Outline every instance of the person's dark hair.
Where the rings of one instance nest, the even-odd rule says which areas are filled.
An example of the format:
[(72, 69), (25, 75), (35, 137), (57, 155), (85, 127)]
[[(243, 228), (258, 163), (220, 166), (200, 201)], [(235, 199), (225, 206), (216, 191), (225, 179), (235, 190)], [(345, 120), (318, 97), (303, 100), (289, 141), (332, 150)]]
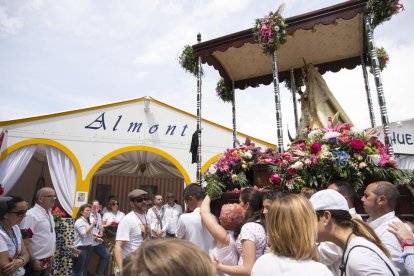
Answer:
[(342, 210), (321, 210), (316, 212), (318, 217), (318, 219), (322, 216), (324, 212), (331, 212), (331, 217), (335, 224), (342, 228), (352, 228), (352, 232), (357, 236), (363, 237), (378, 246), (384, 253), (388, 258), (392, 258), (386, 246), (382, 242), (375, 232), (368, 224), (361, 220), (356, 218), (353, 218), (348, 211)]
[(267, 191), (263, 193), (263, 200), (265, 200), (267, 199), (273, 202), (274, 201), (278, 199), (283, 198), (285, 196), (283, 192), (281, 191)]
[(265, 222), (264, 217), (262, 212), (263, 204), (263, 193), (253, 188), (247, 188), (243, 190), (242, 190), (240, 194), (240, 198), (243, 203), (249, 203), (252, 213), (250, 217), (246, 217), (244, 223), (238, 227), (235, 231), (234, 235), (237, 239), (237, 237), (240, 233), (242, 227), (245, 223), (252, 222), (256, 222), (260, 223), (264, 228), (265, 226)]
[(17, 203), (24, 202), (24, 199), (18, 196), (13, 196), (11, 195), (6, 197), (8, 198), (4, 200), (0, 205), (0, 220), (3, 221), (6, 214), (14, 209)]
[(373, 192), (374, 193), (378, 196), (384, 195), (387, 198), (388, 206), (391, 210), (395, 210), (398, 198), (399, 198), (400, 194), (397, 188), (392, 183), (384, 181), (380, 181), (376, 183), (378, 184), (376, 188)]
[(204, 199), (205, 195), (203, 188), (199, 185), (195, 183), (192, 183), (185, 188), (183, 193), (184, 199), (188, 199), (189, 196), (193, 196), (195, 198), (199, 201)]
[[(84, 204), (82, 205), (81, 205), (78, 211), (76, 216), (75, 221), (81, 217), (82, 216), (82, 212), (87, 208), (90, 207), (88, 208), (92, 208), (91, 204)], [(89, 218), (87, 219), (89, 224), (90, 224)]]
[(330, 185), (335, 184), (337, 188), (337, 191), (345, 197), (345, 196), (349, 198), (349, 200), (353, 205), (357, 198), (357, 194), (353, 188), (353, 187), (352, 183), (347, 181), (341, 180), (334, 180), (336, 181), (331, 181)]

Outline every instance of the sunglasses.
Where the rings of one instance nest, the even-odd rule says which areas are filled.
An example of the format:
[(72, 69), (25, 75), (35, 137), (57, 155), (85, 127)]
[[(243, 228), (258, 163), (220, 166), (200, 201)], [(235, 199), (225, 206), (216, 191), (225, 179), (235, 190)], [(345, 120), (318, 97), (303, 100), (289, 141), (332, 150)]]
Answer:
[(120, 204), (116, 203), (112, 203), (111, 205), (113, 206), (118, 205)]
[(167, 196), (167, 198), (174, 198), (174, 196)]
[(139, 203), (143, 202), (149, 199), (147, 198), (135, 198), (131, 200), (138, 203)]
[(15, 214), (20, 217), (22, 217), (26, 215), (27, 211), (28, 210), (23, 210), (19, 211), (12, 211), (8, 212), (11, 213)]

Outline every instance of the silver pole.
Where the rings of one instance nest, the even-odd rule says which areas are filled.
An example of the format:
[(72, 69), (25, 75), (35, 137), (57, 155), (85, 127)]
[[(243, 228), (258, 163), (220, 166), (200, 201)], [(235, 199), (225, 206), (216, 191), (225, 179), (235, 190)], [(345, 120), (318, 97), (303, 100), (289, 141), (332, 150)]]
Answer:
[[(202, 69), (201, 56), (199, 56), (198, 59), (198, 66), (197, 87), (197, 130), (198, 138), (197, 159), (197, 182), (200, 186), (202, 184), (201, 167), (202, 158), (201, 157), (201, 126), (202, 116), (201, 118), (202, 111), (201, 107), (202, 99), (202, 95), (201, 91), (202, 87), (202, 79), (201, 75)], [(201, 35), (199, 32), (197, 35), (197, 42), (200, 43), (201, 41)]]
[(272, 65), (273, 77), (274, 91), (275, 97), (276, 115), (276, 119), (277, 137), (278, 137), (277, 141), (278, 153), (282, 153), (284, 152), (283, 147), (283, 135), (282, 120), (282, 116), (280, 98), (279, 84), (278, 73), (277, 59), (276, 54), (276, 50), (272, 55)]
[(373, 106), (370, 89), (367, 70), (364, 60), (363, 55), (361, 55), (361, 65), (363, 73), (364, 80), (366, 93), (369, 112), (371, 123), (371, 127), (374, 128), (376, 124), (375, 121), (375, 116), (373, 110)]
[(298, 119), (297, 102), (296, 96), (297, 88), (295, 82), (294, 71), (292, 67), (290, 70), (291, 86), (291, 88), (293, 104), (294, 111), (295, 127), (295, 133), (297, 133), (298, 127)]
[(235, 88), (234, 81), (232, 81), (232, 94), (233, 92), (232, 99), (232, 104), (233, 128), (233, 147), (234, 149), (237, 145), (237, 138), (236, 121), (236, 116), (235, 99)]
[(394, 156), (394, 151), (392, 146), (391, 139), (389, 124), (385, 98), (383, 88), (380, 70), (379, 63), (376, 51), (375, 43), (374, 39), (373, 30), (371, 26), (369, 16), (364, 17), (366, 36), (367, 36), (368, 48), (371, 58), (371, 65), (374, 72), (375, 83), (377, 92), (381, 115), (381, 119), (383, 127), (385, 145), (388, 147), (388, 153), (392, 156)]

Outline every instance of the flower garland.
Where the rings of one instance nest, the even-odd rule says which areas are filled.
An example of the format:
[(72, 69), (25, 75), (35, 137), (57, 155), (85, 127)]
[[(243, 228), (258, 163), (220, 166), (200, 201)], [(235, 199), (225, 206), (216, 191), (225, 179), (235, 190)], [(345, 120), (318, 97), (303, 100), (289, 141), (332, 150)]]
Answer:
[(279, 11), (275, 13), (271, 12), (262, 18), (256, 19), (255, 24), (252, 30), (257, 44), (259, 44), (265, 54), (272, 55), (282, 45), (286, 42), (287, 30), (287, 25), (284, 18), (280, 15)]
[(383, 69), (387, 67), (387, 65), (389, 62), (389, 56), (385, 49), (382, 46), (381, 48), (377, 48), (377, 58), (378, 56), (380, 70), (383, 71)]
[[(192, 47), (189, 45), (185, 45), (183, 51), (179, 57), (178, 56), (178, 60), (180, 64), (183, 69), (196, 77), (197, 77), (199, 72), (198, 59), (194, 56), (194, 52)], [(201, 71), (201, 75), (203, 75), (203, 71)]]
[(217, 83), (216, 90), (217, 96), (222, 100), (225, 102), (231, 102), (233, 99), (233, 93), (232, 89), (227, 86), (223, 78), (221, 78)]
[(367, 8), (371, 11), (372, 16), (371, 23), (372, 27), (374, 28), (379, 25), (386, 21), (390, 20), (392, 16), (404, 10), (404, 8), (403, 4), (401, 4), (399, 0), (369, 0), (367, 4)]
[(299, 191), (304, 187), (324, 188), (334, 179), (344, 179), (354, 184), (356, 190), (361, 187), (366, 183), (378, 180), (386, 180), (392, 182), (396, 182), (405, 183), (414, 181), (414, 174), (407, 170), (397, 169), (396, 160), (388, 154), (388, 149), (384, 144), (377, 140), (377, 136), (372, 133), (354, 131), (351, 124), (338, 124), (322, 129), (314, 129), (306, 134), (306, 140), (298, 141), (294, 142), (286, 152), (276, 155), (274, 165), (269, 166), (273, 173), (269, 180), (271, 188), (280, 190)]

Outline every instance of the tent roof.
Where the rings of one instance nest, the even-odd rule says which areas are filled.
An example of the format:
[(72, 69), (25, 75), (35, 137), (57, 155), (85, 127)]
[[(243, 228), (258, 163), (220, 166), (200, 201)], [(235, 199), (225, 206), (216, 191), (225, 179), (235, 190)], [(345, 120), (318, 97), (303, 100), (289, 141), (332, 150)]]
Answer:
[[(317, 66), (321, 74), (330, 71), (336, 72), (343, 68), (352, 69), (361, 63), (361, 57), (365, 52), (365, 46), (363, 16), (367, 12), (366, 5), (367, 0), (352, 0), (346, 2), (286, 19), (289, 35), (285, 44), (277, 52), (278, 66), (280, 82), (290, 77), (290, 68), (295, 69), (295, 76), (300, 76), (300, 69), (304, 64), (304, 60)], [(271, 56), (265, 55), (256, 43), (251, 28), (243, 31), (221, 37), (194, 45), (193, 48), (196, 56), (202, 56), (202, 63), (207, 63), (215, 68), (228, 84), (234, 80), (236, 89), (244, 89), (250, 86), (253, 87), (263, 84), (269, 85), (272, 81), (272, 67)]]

